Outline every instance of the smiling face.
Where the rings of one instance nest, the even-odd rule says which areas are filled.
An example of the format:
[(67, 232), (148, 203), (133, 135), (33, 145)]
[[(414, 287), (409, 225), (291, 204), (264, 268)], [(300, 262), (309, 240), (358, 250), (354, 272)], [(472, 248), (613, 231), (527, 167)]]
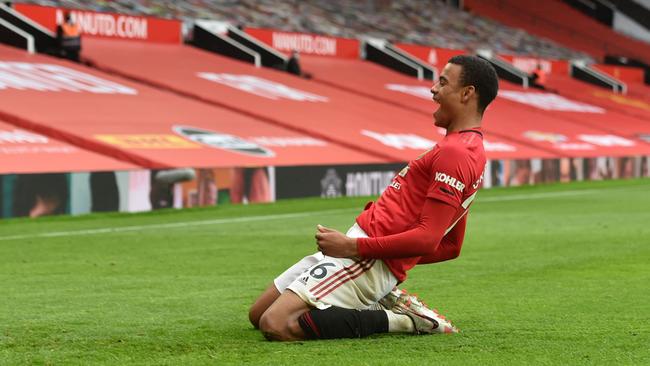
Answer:
[(462, 66), (455, 64), (448, 63), (443, 69), (437, 83), (430, 89), (433, 96), (433, 100), (439, 104), (438, 108), (433, 114), (436, 126), (444, 128), (448, 128), (451, 123), (457, 116), (463, 105), (463, 93), (466, 89), (461, 84)]

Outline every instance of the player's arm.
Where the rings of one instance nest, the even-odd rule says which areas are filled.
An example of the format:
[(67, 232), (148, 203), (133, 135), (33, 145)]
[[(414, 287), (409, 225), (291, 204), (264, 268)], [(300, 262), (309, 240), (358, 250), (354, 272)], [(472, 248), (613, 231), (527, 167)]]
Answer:
[(358, 254), (365, 258), (375, 258), (379, 259), (398, 258), (403, 258), (435, 255), (448, 227), (452, 224), (457, 208), (445, 202), (431, 198), (427, 198), (423, 207), (420, 218), (416, 226), (408, 231), (392, 235), (370, 238), (357, 238), (356, 241)]
[(418, 222), (412, 229), (401, 233), (381, 237), (367, 238), (350, 238), (334, 230), (319, 226), (316, 238), (319, 249), (326, 255), (337, 257), (348, 257), (361, 256), (367, 258), (387, 259), (392, 258), (404, 258), (433, 255), (445, 234), (446, 230), (450, 227), (460, 205), (464, 190), (468, 183), (468, 171), (470, 164), (467, 153), (462, 147), (447, 146), (442, 148), (440, 155), (445, 157), (433, 162), (432, 167), (434, 178), (426, 194), (427, 198), (421, 210)]
[[(466, 150), (461, 147), (448, 145), (442, 148), (439, 160), (434, 162), (432, 167), (434, 176), (433, 181), (427, 192), (427, 197), (417, 226), (405, 232), (385, 237), (362, 239), (357, 239), (357, 247), (360, 255), (369, 258), (401, 258), (423, 256), (429, 259), (439, 261), (452, 258), (453, 249), (458, 247), (456, 241), (450, 242), (444, 239), (447, 230), (452, 224), (463, 197), (463, 192), (468, 188), (471, 164)], [(436, 254), (442, 244), (445, 253)], [(461, 227), (464, 232), (464, 220)], [(453, 239), (458, 239), (457, 234)]]
[(454, 227), (449, 233), (442, 238), (435, 252), (426, 256), (422, 256), (418, 263), (419, 264), (424, 264), (440, 262), (456, 258), (460, 255), (460, 253), (464, 238), (467, 219), (467, 215), (465, 215)]

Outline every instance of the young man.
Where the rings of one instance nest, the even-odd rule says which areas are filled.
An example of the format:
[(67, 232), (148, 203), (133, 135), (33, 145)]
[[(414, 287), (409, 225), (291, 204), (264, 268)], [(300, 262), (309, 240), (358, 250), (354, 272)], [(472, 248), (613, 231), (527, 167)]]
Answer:
[(433, 263), (453, 259), (459, 255), (464, 236), (468, 210), (482, 182), (482, 176), (486, 161), (480, 127), (484, 110), (497, 95), (498, 85), (496, 72), (488, 62), (473, 56), (456, 56), (449, 60), (431, 91), (439, 107), (434, 114), (435, 125), (447, 130), (447, 136), (434, 147), (409, 163), (395, 178), (376, 203), (369, 203), (346, 234), (318, 225), (316, 236), (319, 252), (304, 258), (277, 278), (252, 306), (249, 315), (250, 320), (270, 340), (290, 340), (363, 337), (371, 334), (389, 332), (433, 333), (456, 332), (455, 328), (444, 318), (414, 298), (393, 287), (406, 279), (406, 272), (417, 264)]

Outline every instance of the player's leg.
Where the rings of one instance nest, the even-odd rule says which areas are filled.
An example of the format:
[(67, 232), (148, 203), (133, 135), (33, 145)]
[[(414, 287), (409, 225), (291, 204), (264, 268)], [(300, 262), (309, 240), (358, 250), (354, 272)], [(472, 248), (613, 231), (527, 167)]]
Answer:
[[(264, 321), (260, 325), (267, 338), (278, 340), (312, 338), (343, 338), (362, 337), (376, 333), (388, 332), (388, 316), (384, 310), (372, 311), (360, 311), (352, 309), (367, 309), (377, 305), (377, 301), (390, 291), (397, 281), (382, 261), (352, 259), (346, 258), (334, 258), (321, 256), (318, 261), (298, 275), (292, 274), (294, 281), (286, 286), (289, 290), (278, 299), (278, 306), (274, 303), (263, 316)], [(280, 300), (284, 298), (299, 299), (308, 306), (302, 309), (299, 314), (288, 314), (280, 309), (289, 308)], [(347, 235), (352, 237), (367, 236), (356, 223), (348, 230)]]
[[(291, 311), (280, 312), (274, 311), (267, 313), (267, 319), (275, 322), (266, 326), (269, 330), (265, 332), (267, 338), (277, 340), (305, 339), (346, 338), (355, 338), (377, 333), (411, 333), (418, 334), (441, 333), (455, 333), (459, 332), (446, 318), (438, 313), (435, 309), (431, 310), (416, 297), (400, 289), (395, 288), (377, 303), (369, 306), (367, 310), (353, 310), (332, 306), (324, 310), (316, 309), (309, 306), (306, 312), (303, 306), (291, 306), (286, 304), (294, 302), (305, 304), (303, 300), (299, 302), (284, 299), (277, 304), (278, 309), (298, 309), (295, 314), (302, 314), (298, 317)], [(252, 323), (258, 328), (262, 316), (280, 296), (275, 284), (271, 284), (251, 308), (249, 315)], [(288, 298), (297, 296), (292, 291), (288, 291)]]
[[(278, 277), (253, 306), (249, 315), (253, 324), (259, 327), (269, 340), (291, 340), (365, 337), (371, 334), (388, 332), (427, 333), (435, 332), (437, 322), (411, 306), (405, 306), (391, 310), (354, 310), (358, 309), (381, 309), (376, 302), (390, 292), (397, 281), (382, 261), (324, 257), (318, 252), (316, 257), (308, 256)], [(366, 235), (358, 226), (354, 225), (348, 232), (349, 236)], [(304, 263), (315, 263), (306, 269)], [(313, 262), (319, 255), (321, 260)], [(284, 291), (287, 287), (291, 291)], [(293, 282), (287, 284), (292, 278)]]
[(262, 316), (259, 323), (259, 328), (268, 340), (279, 341), (293, 341), (311, 339), (359, 338), (378, 333), (384, 333), (389, 331), (388, 318), (386, 312), (382, 310), (366, 310), (362, 311), (331, 306), (324, 310), (314, 309), (297, 295), (290, 290), (284, 292), (267, 310)]
[(259, 328), (259, 322), (261, 317), (266, 310), (279, 298), (281, 294), (276, 287), (274, 283), (271, 283), (262, 294), (258, 297), (249, 310), (249, 319), (251, 323), (256, 329)]
[[(392, 289), (397, 281), (383, 261), (326, 257), (305, 271), (296, 279), (262, 317), (260, 328), (269, 339), (277, 340), (349, 338), (365, 337), (371, 334), (388, 332), (389, 328), (387, 312), (383, 310), (367, 310)], [(285, 298), (299, 299), (306, 305), (299, 313), (285, 310), (294, 308), (281, 301)]]
[[(436, 313), (427, 309), (413, 297), (395, 288), (396, 279), (383, 261), (325, 257), (322, 261), (312, 267), (291, 284), (289, 288), (314, 308), (303, 314), (298, 320), (307, 338), (339, 338), (362, 337), (376, 333), (392, 332), (401, 333), (431, 333), (440, 331), (441, 320)], [(367, 236), (359, 226), (354, 224), (346, 234), (351, 237), (360, 237)], [(382, 299), (381, 307), (377, 302)]]
[(352, 338), (362, 338), (373, 334), (386, 333), (390, 331), (389, 320), (387, 312), (383, 310), (360, 310), (344, 308), (333, 306), (326, 309), (312, 309), (302, 314), (298, 319), (298, 324), (302, 329), (305, 339), (329, 339)]
[[(457, 333), (458, 329), (452, 325), (450, 321), (438, 313), (436, 309), (431, 309), (415, 295), (410, 294), (406, 291), (395, 287), (392, 291), (379, 301), (384, 309), (388, 309), (389, 323), (389, 332), (406, 332), (419, 334), (438, 333)], [(407, 321), (407, 316), (411, 321)]]
[(280, 296), (291, 283), (297, 279), (299, 275), (322, 259), (323, 259), (322, 253), (318, 252), (316, 253), (305, 257), (289, 268), (274, 280), (260, 296), (256, 300), (249, 310), (249, 319), (251, 323), (255, 328), (259, 328), (259, 322), (261, 317), (264, 313)]
[[(421, 334), (444, 333), (457, 333), (458, 331), (445, 317), (430, 309), (416, 297), (396, 289), (380, 301), (383, 306), (382, 310), (352, 310), (333, 306), (323, 310), (313, 308), (299, 317), (299, 323), (307, 339), (354, 338), (358, 338), (378, 333), (400, 333)], [(387, 304), (386, 298), (394, 297), (397, 301)], [(370, 308), (375, 309), (375, 305)]]
[[(357, 338), (379, 333), (393, 332), (406, 333), (433, 333), (439, 324), (427, 314), (409, 304), (397, 302), (402, 292), (390, 292), (382, 301), (385, 307), (393, 310), (356, 310), (360, 309), (377, 309), (376, 303), (384, 292), (390, 291), (396, 281), (383, 262), (371, 260), (358, 260), (324, 257), (323, 260), (311, 267), (296, 279), (268, 308), (259, 320), (259, 328), (268, 340), (287, 341), (309, 339)], [(386, 300), (391, 294), (393, 299), (389, 304)]]
[(259, 328), (264, 335), (268, 340), (283, 341), (292, 341), (305, 339), (305, 336), (298, 322), (298, 318), (305, 313), (309, 311), (311, 307), (295, 294), (291, 291), (284, 291), (270, 306), (261, 317), (259, 321)]
[(314, 308), (291, 290), (288, 290), (278, 297), (262, 316), (259, 322), (259, 328), (267, 339), (277, 341), (291, 341), (311, 339), (355, 338), (364, 337), (372, 334), (389, 332), (388, 316), (384, 310), (366, 310), (362, 311), (331, 306), (323, 310)]

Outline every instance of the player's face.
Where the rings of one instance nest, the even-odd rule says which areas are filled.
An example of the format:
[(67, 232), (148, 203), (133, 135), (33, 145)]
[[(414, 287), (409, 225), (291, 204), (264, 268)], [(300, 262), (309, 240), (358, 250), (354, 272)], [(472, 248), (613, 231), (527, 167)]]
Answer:
[(444, 128), (448, 127), (461, 106), (461, 92), (463, 88), (460, 84), (460, 79), (462, 66), (448, 63), (443, 69), (438, 80), (431, 89), (433, 96), (433, 100), (439, 104), (438, 108), (433, 114), (436, 126)]

